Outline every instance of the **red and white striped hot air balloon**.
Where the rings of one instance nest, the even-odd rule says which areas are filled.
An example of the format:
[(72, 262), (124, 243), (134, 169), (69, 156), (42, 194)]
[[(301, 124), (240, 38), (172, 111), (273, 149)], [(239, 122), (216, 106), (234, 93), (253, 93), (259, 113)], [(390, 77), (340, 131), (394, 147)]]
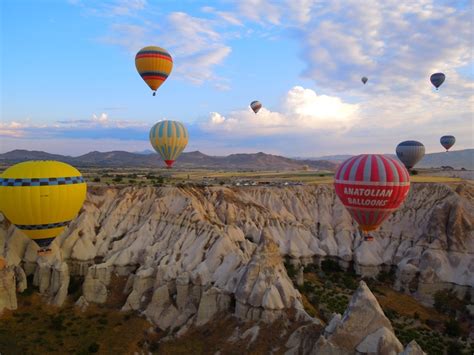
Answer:
[(334, 182), (336, 194), (354, 219), (359, 225), (360, 230), (366, 235), (366, 240), (372, 240), (367, 236), (367, 232), (375, 230), (395, 211), (396, 211), (406, 198), (410, 187), (409, 174), (405, 167), (398, 161), (387, 156), (376, 154), (364, 154), (352, 157), (343, 162), (336, 172)]

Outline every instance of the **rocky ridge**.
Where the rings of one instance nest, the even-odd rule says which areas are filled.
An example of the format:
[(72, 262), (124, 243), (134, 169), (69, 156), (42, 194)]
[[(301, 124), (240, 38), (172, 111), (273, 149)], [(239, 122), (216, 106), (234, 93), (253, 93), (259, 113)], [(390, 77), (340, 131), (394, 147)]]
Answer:
[[(373, 275), (383, 268), (391, 265), (397, 268), (397, 287), (413, 293), (428, 302), (435, 289), (450, 287), (460, 292), (471, 292), (474, 281), (473, 187), (469, 185), (459, 185), (457, 190), (442, 184), (414, 184), (405, 205), (384, 224), (371, 243), (364, 242), (330, 186), (303, 186), (273, 189), (267, 188), (228, 188), (222, 187), (198, 188), (97, 188), (89, 190), (88, 198), (80, 215), (53, 246), (53, 256), (38, 258), (35, 245), (4, 220), (0, 229), (0, 243), (7, 265), (0, 273), (0, 308), (13, 309), (17, 306), (14, 289), (22, 290), (26, 285), (26, 275), (33, 275), (33, 281), (49, 303), (60, 306), (66, 298), (70, 275), (84, 275), (83, 295), (77, 303), (82, 309), (90, 303), (105, 303), (109, 297), (113, 275), (127, 278), (123, 291), (127, 297), (121, 309), (139, 311), (163, 330), (179, 329), (178, 336), (194, 325), (203, 325), (220, 313), (233, 314), (242, 320), (271, 322), (281, 318), (305, 322), (321, 324), (319, 320), (310, 318), (303, 310), (299, 293), (293, 286), (283, 265), (282, 256), (289, 256), (296, 265), (317, 261), (327, 257), (335, 257), (343, 264), (353, 263), (359, 274)], [(334, 347), (351, 351), (367, 352), (372, 349), (389, 349), (398, 352), (402, 351), (389, 322), (380, 317), (376, 328), (363, 331), (355, 338), (346, 337), (360, 322), (357, 309), (370, 309), (378, 316), (382, 309), (375, 306), (366, 286), (361, 284), (344, 316), (332, 320), (317, 343), (307, 337), (298, 342), (298, 335), (292, 335), (293, 341), (288, 343), (288, 348), (306, 353), (312, 349), (324, 349), (330, 353)], [(305, 328), (296, 333), (306, 335)], [(414, 346), (406, 351), (417, 351)]]

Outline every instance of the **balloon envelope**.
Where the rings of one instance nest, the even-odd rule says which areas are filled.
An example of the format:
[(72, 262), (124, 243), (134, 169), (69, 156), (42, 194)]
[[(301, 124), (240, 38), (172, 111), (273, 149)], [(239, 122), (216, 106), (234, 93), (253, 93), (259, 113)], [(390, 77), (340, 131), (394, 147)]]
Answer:
[(376, 154), (362, 154), (348, 159), (341, 164), (336, 173), (334, 182), (336, 194), (353, 218), (359, 225), (360, 229), (365, 232), (371, 231), (377, 229), (402, 203), (405, 199), (409, 191), (410, 184), (408, 172), (400, 162), (387, 156)]
[(399, 144), (396, 148), (396, 154), (400, 161), (404, 164), (407, 169), (411, 169), (413, 167), (422, 159), (425, 154), (425, 148), (423, 144), (417, 141), (404, 141)]
[(173, 61), (171, 56), (164, 48), (153, 46), (143, 47), (136, 55), (135, 60), (136, 68), (141, 77), (152, 90), (155, 91), (159, 88), (168, 77), (171, 72), (173, 65)]
[(366, 82), (367, 84), (368, 78), (364, 76), (364, 77), (361, 78), (361, 80), (365, 86)]
[(54, 161), (27, 161), (13, 166), (4, 171), (0, 178), (0, 198), (1, 204), (0, 208), (5, 216), (25, 234), (32, 239), (42, 248), (46, 248), (65, 228), (76, 216), (83, 204), (86, 194), (87, 186), (80, 172), (75, 168), (65, 163)]
[(440, 138), (440, 142), (441, 144), (446, 150), (447, 151), (454, 145), (456, 140), (454, 136), (450, 135), (445, 135)]
[(431, 82), (435, 87), (437, 89), (442, 85), (445, 80), (445, 74), (441, 73), (435, 73), (431, 75), (430, 80)]
[(262, 108), (262, 104), (258, 101), (252, 101), (250, 105), (251, 109), (253, 110), (255, 114), (259, 112), (258, 111)]
[(161, 155), (168, 167), (171, 168), (174, 162), (186, 147), (189, 137), (186, 127), (181, 123), (177, 121), (165, 120), (157, 123), (151, 128), (149, 136), (150, 142), (154, 149)]

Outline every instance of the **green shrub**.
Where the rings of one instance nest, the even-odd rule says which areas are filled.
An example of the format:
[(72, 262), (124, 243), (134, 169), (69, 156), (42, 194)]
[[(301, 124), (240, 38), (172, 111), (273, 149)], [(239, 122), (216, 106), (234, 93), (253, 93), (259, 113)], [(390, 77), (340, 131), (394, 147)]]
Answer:
[(302, 270), (306, 273), (315, 272), (317, 272), (319, 269), (318, 265), (314, 264), (309, 264), (305, 266), (304, 265), (304, 270)]
[(91, 344), (88, 348), (89, 353), (97, 353), (99, 351), (100, 345), (95, 342)]
[(459, 337), (461, 334), (461, 328), (459, 324), (459, 322), (454, 319), (450, 319), (450, 320), (445, 322), (445, 332), (448, 336), (455, 337)]
[(456, 293), (450, 290), (440, 290), (434, 294), (434, 307), (438, 312), (443, 313), (447, 313), (453, 316), (458, 312), (464, 312), (466, 304), (463, 300), (458, 299)]
[(321, 269), (325, 272), (341, 272), (342, 270), (342, 269), (338, 263), (337, 261), (330, 259), (325, 259), (327, 260), (323, 260), (321, 264)]
[(294, 278), (296, 275), (296, 270), (294, 266), (289, 262), (289, 259), (286, 259), (284, 263), (284, 265), (286, 269), (287, 273), (290, 278)]
[(50, 328), (54, 330), (61, 330), (65, 329), (63, 323), (65, 319), (66, 318), (62, 315), (56, 315), (58, 316), (53, 316), (51, 319)]
[(451, 342), (448, 344), (447, 351), (447, 355), (457, 355), (462, 354), (463, 350), (463, 349), (462, 345), (458, 342)]

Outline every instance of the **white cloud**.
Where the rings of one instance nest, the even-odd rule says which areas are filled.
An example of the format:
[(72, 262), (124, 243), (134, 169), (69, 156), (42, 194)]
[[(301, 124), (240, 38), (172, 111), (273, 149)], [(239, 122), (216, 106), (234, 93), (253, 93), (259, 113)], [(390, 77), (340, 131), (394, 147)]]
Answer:
[(207, 18), (190, 15), (184, 12), (172, 12), (166, 15), (159, 15), (165, 18), (159, 22), (145, 12), (134, 18), (134, 23), (110, 23), (108, 34), (99, 38), (102, 42), (123, 47), (132, 55), (145, 46), (154, 43), (165, 48), (171, 53), (175, 65), (171, 75), (188, 80), (198, 85), (211, 81), (218, 90), (226, 90), (229, 86), (225, 79), (221, 78), (215, 74), (215, 67), (222, 63), (231, 52), (231, 47), (225, 43), (226, 39), (221, 29), (243, 25), (238, 19), (230, 13), (215, 10), (211, 8), (204, 8), (204, 12), (213, 14), (216, 18)]
[(309, 130), (323, 130), (327, 132), (341, 132), (350, 128), (357, 122), (358, 105), (345, 103), (340, 98), (323, 95), (318, 95), (313, 90), (304, 88), (300, 86), (295, 86), (288, 92), (283, 100), (280, 112), (273, 112), (263, 107), (256, 116), (250, 108), (233, 112), (226, 116), (216, 112), (211, 113), (208, 121), (203, 125), (203, 129), (213, 132), (220, 132), (237, 137), (263, 136), (287, 133), (296, 134), (307, 134)]
[(213, 72), (215, 66), (221, 63), (231, 53), (231, 48), (224, 44), (222, 36), (215, 29), (215, 23), (212, 21), (191, 16), (185, 13), (180, 12), (170, 13), (163, 40), (164, 45), (174, 55), (176, 64), (175, 67), (177, 73), (197, 84), (201, 84), (206, 81), (215, 80), (219, 83), (219, 79)]
[(127, 129), (142, 130), (147, 130), (151, 124), (133, 120), (113, 120), (109, 118), (107, 113), (102, 113), (99, 115), (93, 114), (90, 119), (66, 120), (57, 121), (49, 124), (43, 123), (35, 123), (30, 120), (26, 120), (18, 122), (14, 121), (3, 123), (0, 122), (0, 137), (22, 138), (20, 137), (30, 138), (34, 137), (39, 131), (43, 135), (48, 137), (53, 136), (60, 136), (68, 132), (74, 133), (75, 130), (100, 132), (101, 130), (105, 132), (111, 129), (123, 130), (126, 134)]
[(261, 23), (267, 22), (273, 25), (277, 25), (280, 24), (280, 19), (282, 16), (282, 9), (278, 5), (267, 0), (245, 0), (243, 1), (237, 1), (240, 12), (245, 16), (251, 20)]
[(22, 137), (24, 134), (23, 128), (24, 126), (23, 124), (18, 122), (13, 121), (8, 123), (4, 123), (0, 122), (0, 137)]
[(232, 25), (239, 26), (243, 26), (243, 25), (242, 21), (237, 18), (234, 13), (223, 11), (219, 11), (214, 8), (209, 6), (206, 6), (201, 9), (203, 12), (213, 14), (217, 16), (226, 22), (227, 22)]

